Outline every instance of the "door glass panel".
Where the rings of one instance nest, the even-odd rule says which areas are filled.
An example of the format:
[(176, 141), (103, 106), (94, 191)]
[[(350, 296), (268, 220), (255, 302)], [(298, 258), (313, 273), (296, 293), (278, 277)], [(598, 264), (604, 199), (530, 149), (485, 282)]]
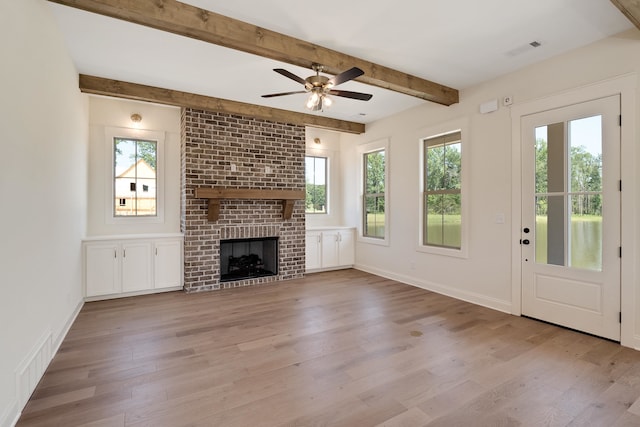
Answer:
[[(602, 267), (602, 228), (601, 195), (571, 195), (571, 228), (570, 251), (571, 267), (586, 269), (601, 271)], [(593, 206), (590, 214), (587, 215), (578, 213), (585, 210), (585, 206)]]
[(569, 122), (569, 134), (570, 160), (569, 164), (570, 176), (570, 219), (571, 223), (570, 232), (570, 258), (572, 267), (600, 271), (602, 267), (602, 129), (602, 117), (599, 115), (575, 120)]
[(552, 196), (538, 196), (536, 199), (536, 227), (535, 231), (536, 263), (565, 266), (564, 238), (565, 234), (564, 199), (564, 195), (554, 195)]
[(601, 124), (601, 116), (595, 116), (582, 119), (569, 121), (570, 162), (571, 176), (571, 193), (584, 192), (602, 192), (602, 144), (601, 137), (602, 133)]
[(584, 269), (601, 270), (602, 266), (602, 132), (601, 125), (602, 119), (599, 115), (570, 121), (551, 124), (535, 128), (536, 143), (535, 152), (536, 230), (535, 238), (537, 263), (565, 266)]
[(547, 264), (547, 216), (548, 196), (536, 196), (536, 203), (535, 230), (535, 236), (536, 262), (542, 264)]

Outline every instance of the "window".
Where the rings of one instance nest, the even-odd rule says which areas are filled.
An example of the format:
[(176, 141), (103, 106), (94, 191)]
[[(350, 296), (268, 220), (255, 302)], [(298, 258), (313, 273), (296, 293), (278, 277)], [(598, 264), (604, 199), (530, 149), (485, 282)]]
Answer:
[(424, 165), (423, 202), (423, 245), (444, 248), (460, 249), (462, 242), (462, 144), (461, 131), (431, 137), (423, 140)]
[(126, 217), (157, 216), (157, 145), (157, 141), (115, 137), (113, 143), (114, 161), (113, 165), (114, 175), (114, 217)]
[(306, 190), (305, 213), (316, 213), (327, 214), (327, 157), (305, 156), (305, 174)]
[(385, 198), (386, 176), (385, 149), (380, 149), (375, 151), (369, 152), (363, 154), (363, 168), (364, 172), (363, 181), (364, 186), (363, 195), (363, 237), (367, 237), (379, 239), (385, 239), (386, 233), (386, 207)]

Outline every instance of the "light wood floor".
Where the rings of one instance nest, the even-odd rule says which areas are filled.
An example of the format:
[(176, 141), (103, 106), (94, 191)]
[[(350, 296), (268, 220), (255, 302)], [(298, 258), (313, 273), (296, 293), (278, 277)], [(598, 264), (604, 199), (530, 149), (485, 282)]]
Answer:
[(600, 339), (528, 319), (508, 315), (357, 271), (344, 271), (314, 274), (304, 279), (264, 286), (188, 295), (179, 292), (121, 299), (86, 304), (24, 411), (18, 426), (371, 426), (640, 426), (640, 353)]

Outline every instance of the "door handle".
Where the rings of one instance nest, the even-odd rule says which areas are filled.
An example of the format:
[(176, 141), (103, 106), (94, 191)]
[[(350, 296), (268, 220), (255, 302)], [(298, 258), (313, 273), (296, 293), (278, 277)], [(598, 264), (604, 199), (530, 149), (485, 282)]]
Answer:
[(530, 240), (528, 239), (521, 239), (520, 242), (522, 245), (528, 245), (530, 244)]

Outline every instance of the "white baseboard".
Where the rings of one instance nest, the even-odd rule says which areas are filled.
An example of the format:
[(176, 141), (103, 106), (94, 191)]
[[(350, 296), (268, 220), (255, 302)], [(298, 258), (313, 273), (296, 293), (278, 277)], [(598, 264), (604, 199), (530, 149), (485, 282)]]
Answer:
[(14, 427), (16, 424), (21, 414), (18, 404), (17, 400), (14, 400), (4, 411), (0, 416), (0, 427)]
[(383, 277), (444, 295), (488, 308), (511, 314), (512, 305), (511, 301), (493, 298), (480, 294), (457, 289), (447, 286), (409, 276), (391, 272), (374, 267), (361, 264), (357, 264), (353, 268)]
[(13, 426), (17, 423), (22, 411), (35, 389), (37, 385), (42, 378), (49, 364), (53, 358), (84, 305), (84, 301), (80, 301), (75, 310), (65, 323), (63, 328), (54, 341), (50, 330), (44, 333), (32, 349), (18, 366), (16, 369), (16, 397), (15, 404), (4, 413), (0, 418), (0, 427)]
[(52, 334), (50, 330), (43, 334), (32, 349), (18, 366), (16, 370), (16, 391), (18, 407), (23, 409), (44, 373), (53, 356)]
[(623, 345), (630, 347), (636, 350), (640, 351), (640, 335), (634, 335), (633, 338), (633, 342), (631, 343), (624, 343)]
[(64, 339), (67, 335), (71, 327), (75, 321), (80, 312), (84, 305), (84, 301), (80, 300), (76, 308), (65, 324), (62, 330), (53, 342), (53, 348), (52, 357), (57, 353)]
[(356, 268), (352, 265), (345, 265), (341, 266), (337, 266), (324, 268), (310, 269), (306, 270), (304, 274), (310, 274), (319, 272), (334, 271), (338, 270)]
[(184, 288), (181, 284), (180, 286), (171, 287), (155, 289), (148, 289), (137, 291), (125, 292), (113, 294), (100, 295), (96, 296), (86, 296), (84, 299), (85, 302), (92, 302), (113, 299), (117, 299), (125, 297), (146, 295), (153, 294), (169, 292), (180, 291), (184, 290)]

